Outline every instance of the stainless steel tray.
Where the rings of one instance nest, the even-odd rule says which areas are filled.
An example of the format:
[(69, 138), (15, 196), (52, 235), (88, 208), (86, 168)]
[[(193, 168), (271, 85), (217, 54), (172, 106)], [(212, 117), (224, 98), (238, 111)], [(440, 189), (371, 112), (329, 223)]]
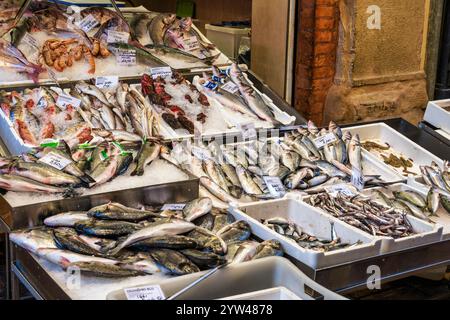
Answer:
[(82, 196), (77, 198), (64, 199), (17, 207), (12, 204), (5, 201), (3, 197), (0, 197), (0, 220), (9, 232), (19, 229), (26, 228), (31, 228), (42, 224), (43, 219), (50, 215), (62, 212), (87, 210), (95, 206), (111, 201), (119, 202), (130, 207), (137, 207), (140, 205), (155, 205), (167, 203), (179, 203), (188, 201), (198, 197), (198, 179), (192, 177), (190, 180), (149, 186), (126, 190)]

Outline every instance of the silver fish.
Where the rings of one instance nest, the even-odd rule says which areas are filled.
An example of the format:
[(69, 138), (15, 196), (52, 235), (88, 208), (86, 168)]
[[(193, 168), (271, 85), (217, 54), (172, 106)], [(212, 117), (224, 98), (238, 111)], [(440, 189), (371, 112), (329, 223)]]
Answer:
[(212, 210), (212, 203), (211, 199), (207, 198), (199, 198), (187, 203), (183, 210), (183, 215), (185, 220), (189, 222), (191, 222), (204, 215), (208, 213)]
[(44, 223), (46, 226), (55, 227), (74, 227), (76, 223), (89, 220), (90, 218), (87, 214), (87, 212), (81, 211), (73, 211), (71, 212), (67, 212), (58, 214), (48, 217), (44, 219)]

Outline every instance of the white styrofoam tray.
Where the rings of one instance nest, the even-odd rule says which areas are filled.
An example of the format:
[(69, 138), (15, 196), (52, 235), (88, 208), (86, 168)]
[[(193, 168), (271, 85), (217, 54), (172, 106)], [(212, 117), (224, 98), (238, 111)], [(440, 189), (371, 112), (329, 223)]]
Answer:
[[(446, 240), (450, 239), (450, 215), (441, 205), (437, 212), (437, 216), (430, 217), (431, 220), (437, 224), (442, 226), (443, 228), (442, 240)], [(389, 186), (389, 191), (406, 191), (408, 190), (416, 192), (423, 196), (426, 199), (429, 190), (428, 186), (420, 184), (411, 185), (400, 183), (402, 184), (396, 184)], [(364, 191), (363, 190), (363, 194), (369, 194), (370, 190), (374, 189), (369, 189)], [(380, 190), (387, 193), (387, 190)], [(381, 189), (379, 188), (373, 188), (375, 189)]]
[[(219, 299), (239, 295), (245, 293), (263, 290), (278, 287), (283, 287), (289, 290), (303, 300), (314, 300), (314, 298), (307, 293), (312, 289), (319, 294), (323, 296), (325, 300), (344, 300), (345, 298), (327, 289), (310, 279), (289, 261), (287, 259), (279, 257), (269, 257), (239, 264), (233, 264), (219, 270), (190, 290), (178, 297), (178, 299), (189, 300), (206, 300)], [(207, 271), (203, 272), (160, 281), (146, 283), (137, 287), (151, 285), (159, 285), (167, 298), (184, 288), (204, 275)], [(107, 296), (107, 300), (126, 300), (124, 289), (133, 288), (135, 287), (127, 287), (111, 292)]]
[(443, 108), (450, 108), (450, 99), (446, 99), (448, 100), (429, 101), (424, 117), (424, 120), (429, 123), (435, 127), (443, 130), (450, 134), (450, 109), (446, 110)]
[[(374, 237), (382, 240), (380, 255), (404, 250), (441, 241), (442, 237), (443, 229), (442, 225), (432, 224), (424, 221), (412, 216), (408, 216), (406, 217), (411, 225), (415, 234), (407, 237), (395, 239), (391, 237), (384, 237), (380, 236)], [(305, 205), (314, 210), (325, 213), (334, 219), (339, 220), (338, 218), (333, 216), (329, 213), (319, 208), (316, 208), (306, 203)], [(359, 228), (346, 224), (349, 227), (361, 231)], [(307, 200), (306, 196), (303, 200)]]
[(0, 110), (0, 136), (3, 142), (11, 155), (19, 155), (28, 152), (34, 146), (24, 142), (15, 129), (14, 126), (8, 117), (4, 114), (3, 110)]
[[(438, 165), (442, 166), (443, 162), (442, 160), (425, 149), (404, 136), (386, 124), (384, 123), (373, 124), (344, 128), (342, 132), (350, 132), (352, 135), (359, 134), (361, 141), (372, 140), (383, 144), (387, 143), (391, 146), (391, 150), (387, 150), (387, 153), (392, 152), (398, 156), (402, 156), (407, 159), (412, 159), (414, 167), (407, 170), (418, 174), (416, 175), (421, 175), (419, 166), (424, 165), (428, 165), (434, 160)], [(371, 151), (370, 153), (376, 156), (379, 161), (383, 162), (383, 160), (379, 153), (375, 151)], [(389, 166), (389, 168), (396, 171), (403, 176), (402, 168), (396, 168)]]
[[(347, 224), (330, 216), (325, 214), (319, 210), (315, 210), (300, 201), (291, 199), (284, 199), (280, 200), (273, 200), (262, 203), (252, 204), (240, 206), (239, 209), (233, 208), (229, 209), (237, 219), (246, 221), (250, 224), (255, 235), (259, 236), (266, 240), (271, 238), (276, 239), (281, 242), (284, 250), (288, 255), (314, 269), (329, 267), (365, 258), (373, 257), (379, 255), (381, 249), (382, 241), (358, 229), (349, 228)], [(343, 243), (353, 244), (359, 241), (363, 244), (328, 252), (320, 252), (302, 247), (290, 239), (272, 230), (261, 223), (261, 219), (265, 220), (274, 217), (281, 217), (296, 224), (305, 232), (318, 238), (331, 240), (332, 234), (332, 225), (334, 225), (334, 230)]]

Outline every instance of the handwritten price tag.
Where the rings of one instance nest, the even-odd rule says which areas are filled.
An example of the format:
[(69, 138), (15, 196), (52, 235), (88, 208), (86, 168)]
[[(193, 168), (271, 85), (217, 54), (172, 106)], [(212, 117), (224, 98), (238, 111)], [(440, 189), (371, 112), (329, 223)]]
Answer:
[(132, 66), (137, 64), (137, 57), (136, 50), (132, 49), (119, 49), (116, 56), (117, 63), (122, 66)]
[(81, 101), (81, 100), (75, 98), (68, 95), (62, 94), (61, 93), (58, 97), (57, 102), (56, 102), (58, 106), (65, 109), (66, 107), (70, 105), (76, 109), (80, 107)]
[(257, 134), (254, 123), (247, 123), (243, 124), (239, 124), (238, 127), (238, 128), (241, 132), (244, 140), (256, 140), (257, 138)]
[(192, 150), (192, 154), (199, 159), (202, 160), (202, 161), (211, 159), (211, 155), (209, 151), (201, 148), (195, 147), (193, 147)]
[(162, 208), (161, 210), (163, 211), (167, 210), (174, 211), (182, 211), (186, 205), (187, 204), (165, 204)]
[(33, 48), (35, 50), (39, 51), (39, 44), (36, 38), (35, 38), (30, 34), (27, 31), (23, 37), (22, 41), (26, 44)]
[(104, 76), (100, 77), (97, 77), (96, 80), (95, 84), (98, 88), (103, 89), (109, 89), (116, 88), (118, 85), (119, 81), (119, 77), (117, 76)]
[(125, 293), (126, 296), (128, 300), (165, 300), (165, 296), (160, 286), (158, 285), (155, 285), (151, 286), (147, 286), (143, 287), (135, 288), (124, 289)]
[(40, 159), (38, 160), (41, 162), (51, 166), (59, 170), (63, 170), (66, 167), (71, 163), (71, 160), (65, 158), (58, 154), (51, 152), (49, 152), (49, 153)]
[(87, 33), (90, 31), (99, 24), (98, 22), (93, 15), (90, 14), (76, 24), (77, 26), (85, 32)]
[(335, 142), (336, 141), (336, 137), (334, 133), (329, 133), (325, 135), (318, 138), (314, 140), (314, 143), (318, 149), (320, 149), (327, 145), (328, 145)]
[(236, 84), (231, 81), (230, 81), (226, 83), (220, 88), (223, 90), (228, 92), (232, 94), (236, 94), (239, 90), (239, 88)]
[(159, 67), (155, 68), (152, 68), (150, 69), (150, 73), (153, 79), (155, 79), (160, 78), (158, 77), (164, 78), (172, 76), (172, 71), (171, 67)]
[(328, 193), (334, 196), (335, 196), (340, 193), (346, 196), (350, 196), (351, 197), (356, 195), (349, 187), (348, 185), (342, 184), (337, 184), (339, 185), (334, 185), (326, 187), (325, 189), (327, 192)]
[(285, 188), (280, 178), (278, 177), (274, 177), (264, 176), (263, 178), (265, 183), (268, 188), (270, 193), (275, 197), (283, 197), (285, 193), (286, 193)]
[(125, 32), (121, 32), (113, 30), (108, 30), (107, 43), (128, 43), (129, 37), (130, 36), (129, 33)]

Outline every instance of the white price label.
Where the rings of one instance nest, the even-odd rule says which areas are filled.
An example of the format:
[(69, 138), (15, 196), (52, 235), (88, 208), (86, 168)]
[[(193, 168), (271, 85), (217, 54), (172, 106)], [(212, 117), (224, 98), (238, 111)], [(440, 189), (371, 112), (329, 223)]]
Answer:
[(90, 14), (80, 21), (76, 23), (77, 26), (85, 32), (87, 33), (90, 31), (99, 24), (98, 22), (93, 15)]
[(228, 92), (232, 94), (236, 94), (239, 90), (239, 88), (236, 84), (231, 81), (229, 81), (221, 87), (221, 89)]
[(327, 145), (328, 145), (335, 142), (336, 141), (336, 137), (334, 133), (329, 133), (325, 135), (318, 138), (314, 140), (314, 143), (318, 149), (320, 149)]
[(136, 50), (132, 49), (121, 49), (117, 51), (116, 59), (118, 64), (122, 66), (131, 66), (136, 65), (137, 61), (136, 55)]
[(192, 149), (192, 154), (199, 159), (202, 160), (202, 161), (211, 159), (211, 155), (209, 151), (202, 148), (194, 147)]
[(200, 45), (198, 40), (196, 36), (192, 36), (185, 39), (184, 40), (184, 49), (187, 51), (194, 51), (200, 49)]
[(174, 211), (182, 211), (186, 205), (181, 203), (179, 204), (166, 204), (160, 209), (163, 211), (167, 210)]
[(117, 87), (119, 82), (119, 77), (117, 76), (103, 76), (101, 77), (97, 77), (96, 80), (95, 84), (98, 88), (103, 89), (112, 89)]
[(264, 176), (263, 178), (266, 185), (268, 187), (269, 191), (273, 196), (282, 198), (286, 192), (285, 188), (280, 178), (278, 177), (274, 177)]
[(346, 196), (350, 196), (351, 197), (356, 195), (355, 192), (352, 191), (348, 185), (344, 184), (337, 184), (339, 185), (334, 185), (326, 187), (325, 188), (326, 191), (333, 196), (335, 196), (340, 193)]
[(69, 165), (72, 161), (58, 154), (51, 152), (48, 153), (48, 154), (38, 160), (59, 170), (62, 170)]
[(171, 76), (172, 76), (172, 71), (171, 67), (159, 67), (155, 68), (151, 68), (150, 70), (150, 73), (153, 79), (157, 79), (159, 77), (165, 78)]
[(160, 286), (158, 285), (153, 285), (151, 286), (147, 286), (143, 287), (133, 288), (124, 289), (126, 296), (128, 300), (165, 300), (165, 296)]
[(357, 168), (353, 168), (352, 171), (352, 184), (360, 191), (364, 189), (364, 178), (362, 172)]
[(238, 126), (239, 131), (240, 130), (244, 140), (256, 140), (257, 138), (257, 134), (254, 123), (247, 123), (243, 124), (239, 124)]
[(56, 102), (58, 106), (65, 109), (66, 107), (70, 105), (76, 109), (80, 108), (81, 100), (75, 98), (65, 94), (60, 94), (58, 97), (57, 102)]
[(30, 34), (27, 31), (23, 37), (22, 41), (26, 44), (33, 48), (35, 50), (39, 50), (39, 44), (36, 38), (35, 38)]
[(125, 32), (121, 32), (113, 30), (108, 30), (107, 43), (128, 43), (129, 37), (130, 37), (129, 33)]

